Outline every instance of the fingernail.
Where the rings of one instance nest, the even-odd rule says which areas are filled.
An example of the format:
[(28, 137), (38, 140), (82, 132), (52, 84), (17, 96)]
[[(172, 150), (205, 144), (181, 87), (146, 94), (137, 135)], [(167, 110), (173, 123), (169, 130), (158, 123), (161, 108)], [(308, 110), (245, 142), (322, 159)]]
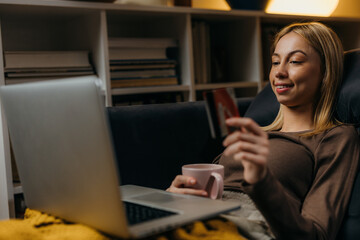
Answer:
[(190, 184), (195, 184), (195, 180), (193, 179), (191, 179), (190, 182)]
[(207, 192), (203, 191), (205, 192), (202, 192), (203, 197), (204, 196), (207, 196), (208, 195)]

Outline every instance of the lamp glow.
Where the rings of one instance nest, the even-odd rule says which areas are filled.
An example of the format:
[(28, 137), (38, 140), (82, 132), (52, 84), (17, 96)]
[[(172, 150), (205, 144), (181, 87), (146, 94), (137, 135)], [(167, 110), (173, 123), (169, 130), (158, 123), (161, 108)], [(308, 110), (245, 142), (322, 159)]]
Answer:
[(316, 16), (330, 16), (331, 14), (336, 8), (340, 0), (304, 0), (298, 1), (300, 0), (271, 0), (268, 5), (265, 11), (268, 13), (281, 14), (299, 15)]

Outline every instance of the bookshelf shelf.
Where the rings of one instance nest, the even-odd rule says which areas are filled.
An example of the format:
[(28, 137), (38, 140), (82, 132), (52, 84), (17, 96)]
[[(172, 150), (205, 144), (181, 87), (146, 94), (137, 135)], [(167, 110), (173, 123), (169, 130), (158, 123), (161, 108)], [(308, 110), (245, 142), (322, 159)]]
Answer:
[[(234, 87), (238, 97), (253, 96), (265, 85), (270, 64), (270, 38), (277, 29), (289, 23), (297, 21), (315, 20), (322, 21), (331, 26), (339, 35), (346, 50), (360, 47), (360, 18), (331, 17), (327, 18), (272, 14), (267, 14), (261, 11), (251, 11), (237, 10), (227, 11), (179, 7), (130, 5), (95, 2), (60, 0), (0, 0), (0, 51), (3, 55), (0, 59), (0, 85), (5, 85), (4, 53), (10, 51), (89, 51), (89, 61), (100, 81), (107, 107), (117, 105), (114, 99), (120, 98), (122, 102), (126, 98), (136, 99), (140, 96), (172, 94), (177, 101), (195, 101), (200, 100), (201, 91), (224, 87)], [(174, 39), (178, 44), (175, 56), (178, 85), (122, 88), (111, 89), (110, 49), (108, 40), (112, 38), (161, 38)], [(14, 207), (14, 194), (21, 192), (21, 187), (12, 185), (10, 145), (6, 123), (3, 116), (0, 116), (0, 220), (15, 216)], [(201, 29), (195, 30), (195, 25), (202, 25)]]

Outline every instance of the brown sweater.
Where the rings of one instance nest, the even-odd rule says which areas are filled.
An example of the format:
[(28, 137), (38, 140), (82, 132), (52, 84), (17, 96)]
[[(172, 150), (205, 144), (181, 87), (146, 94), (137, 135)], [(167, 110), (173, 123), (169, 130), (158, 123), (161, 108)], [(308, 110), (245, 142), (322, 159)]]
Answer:
[(242, 164), (228, 157), (221, 156), (216, 162), (225, 166), (225, 189), (245, 192), (251, 197), (268, 222), (277, 239), (293, 240), (298, 239), (335, 239), (343, 218), (346, 211), (357, 169), (360, 151), (358, 135), (354, 127), (342, 125), (311, 137), (302, 137), (295, 133), (269, 132), (270, 152), (268, 159), (268, 174), (262, 181), (252, 185), (247, 184), (243, 179)]

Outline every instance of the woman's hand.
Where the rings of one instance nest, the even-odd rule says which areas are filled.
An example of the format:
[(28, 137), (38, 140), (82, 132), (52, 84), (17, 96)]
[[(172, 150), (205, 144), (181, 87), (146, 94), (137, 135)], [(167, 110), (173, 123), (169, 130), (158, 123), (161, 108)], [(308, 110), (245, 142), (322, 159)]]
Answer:
[(267, 169), (267, 158), (269, 151), (269, 143), (267, 134), (262, 130), (256, 122), (249, 118), (230, 118), (225, 121), (227, 125), (241, 130), (235, 131), (227, 136), (223, 142), (223, 144), (226, 148), (224, 152), (224, 156), (233, 156), (234, 160), (241, 161), (244, 167), (244, 180), (250, 184), (254, 184), (261, 180), (265, 177)]
[(177, 176), (176, 176), (171, 185), (166, 191), (176, 193), (186, 194), (195, 195), (206, 197), (208, 196), (207, 192), (204, 190), (194, 189), (189, 187), (196, 185), (196, 179), (189, 176), (179, 175)]

